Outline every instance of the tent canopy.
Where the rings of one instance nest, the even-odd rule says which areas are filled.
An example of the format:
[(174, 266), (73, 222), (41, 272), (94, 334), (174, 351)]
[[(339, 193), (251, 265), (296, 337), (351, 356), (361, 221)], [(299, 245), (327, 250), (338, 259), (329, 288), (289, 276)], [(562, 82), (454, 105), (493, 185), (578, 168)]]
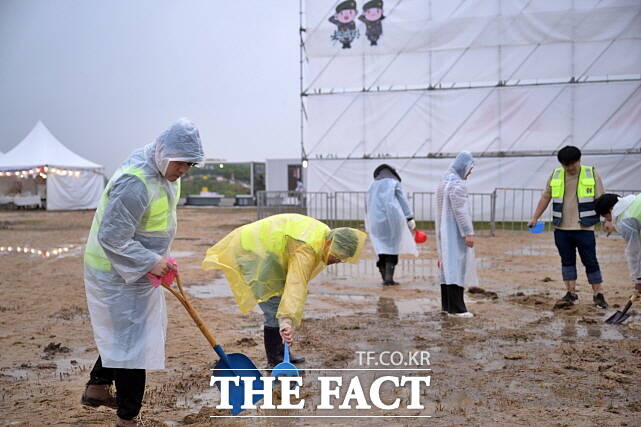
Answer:
[(47, 128), (40, 120), (28, 135), (18, 144), (12, 149), (0, 158), (0, 169), (8, 170), (13, 169), (22, 169), (46, 165), (59, 167), (83, 169), (102, 169), (102, 166), (86, 159), (73, 152), (63, 145)]
[[(11, 150), (0, 157), (0, 171), (16, 171), (0, 175), (0, 194), (6, 189), (5, 199), (13, 197), (15, 205), (41, 205), (41, 200), (46, 200), (46, 210), (96, 209), (105, 185), (102, 166), (86, 159), (71, 151), (52, 135), (43, 123), (39, 121), (29, 134)], [(42, 178), (46, 178), (46, 191), (43, 190)], [(30, 174), (19, 172), (31, 168)], [(11, 195), (18, 190), (19, 194)], [(30, 201), (24, 204), (24, 200)]]

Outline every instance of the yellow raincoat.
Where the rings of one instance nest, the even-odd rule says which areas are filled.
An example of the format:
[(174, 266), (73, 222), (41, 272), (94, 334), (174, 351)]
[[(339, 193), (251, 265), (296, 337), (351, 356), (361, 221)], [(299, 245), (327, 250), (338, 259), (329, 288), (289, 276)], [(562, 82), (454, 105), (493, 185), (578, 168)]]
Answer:
[(357, 263), (367, 235), (361, 231), (349, 228), (330, 229), (327, 225), (313, 218), (297, 214), (279, 214), (237, 228), (208, 250), (202, 264), (204, 270), (219, 269), (223, 271), (230, 285), (241, 312), (248, 313), (257, 303), (266, 301), (275, 296), (282, 296), (276, 318), (290, 317), (296, 326), (300, 324), (308, 292), (308, 282), (326, 267), (329, 255), (333, 255), (345, 262)]

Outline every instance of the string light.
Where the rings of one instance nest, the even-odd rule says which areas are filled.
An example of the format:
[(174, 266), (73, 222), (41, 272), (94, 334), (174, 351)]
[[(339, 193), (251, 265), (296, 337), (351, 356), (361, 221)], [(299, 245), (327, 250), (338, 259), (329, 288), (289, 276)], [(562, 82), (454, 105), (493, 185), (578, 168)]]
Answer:
[(79, 178), (82, 172), (78, 170), (63, 169), (55, 168), (50, 168), (45, 166), (43, 167), (24, 170), (14, 171), (0, 171), (0, 178), (5, 176), (9, 177), (13, 176), (21, 178), (26, 178), (28, 177), (35, 178), (39, 176), (44, 179), (46, 179), (49, 173), (62, 176), (70, 176), (74, 177)]
[(53, 255), (54, 256), (61, 255), (65, 253), (69, 253), (70, 249), (72, 249), (77, 245), (71, 245), (69, 246), (61, 247), (50, 250), (52, 251), (42, 249), (32, 248), (26, 246), (22, 247), (18, 246), (17, 247), (7, 246), (9, 247), (0, 246), (0, 254), (8, 255), (9, 254), (15, 254), (34, 255), (43, 257), (48, 258)]

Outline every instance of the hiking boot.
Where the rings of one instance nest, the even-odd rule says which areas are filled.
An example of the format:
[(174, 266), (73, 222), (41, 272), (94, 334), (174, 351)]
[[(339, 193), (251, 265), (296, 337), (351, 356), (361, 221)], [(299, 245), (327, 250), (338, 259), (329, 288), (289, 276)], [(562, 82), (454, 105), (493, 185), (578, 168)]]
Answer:
[(111, 385), (102, 385), (88, 384), (85, 389), (81, 398), (81, 404), (93, 407), (106, 406), (117, 410), (117, 400), (111, 392)]
[(605, 300), (604, 296), (602, 293), (598, 293), (593, 296), (593, 301), (595, 305), (596, 306), (603, 309), (607, 309), (608, 308), (608, 304)]
[(561, 300), (571, 304), (578, 300), (578, 295), (575, 293), (570, 292), (568, 291)]

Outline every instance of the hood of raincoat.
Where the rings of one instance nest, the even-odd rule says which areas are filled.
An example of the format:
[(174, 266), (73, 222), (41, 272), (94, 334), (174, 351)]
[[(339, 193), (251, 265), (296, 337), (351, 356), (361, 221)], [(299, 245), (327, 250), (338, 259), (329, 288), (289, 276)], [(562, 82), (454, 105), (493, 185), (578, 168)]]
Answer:
[(612, 218), (616, 218), (623, 214), (634, 201), (636, 197), (635, 195), (629, 195), (624, 197), (619, 198), (617, 202), (614, 206), (611, 213)]
[(401, 179), (395, 168), (387, 164), (380, 164), (375, 170), (373, 174), (374, 178), (378, 180), (386, 178), (392, 178), (400, 182), (401, 182)]
[(180, 118), (160, 135), (152, 145), (153, 147), (153, 159), (158, 170), (164, 176), (170, 161), (180, 161), (192, 163), (201, 163), (204, 159), (204, 155), (198, 129), (188, 118)]
[(471, 153), (467, 151), (464, 151), (459, 153), (455, 159), (449, 167), (445, 175), (445, 180), (452, 179), (465, 179), (474, 165), (475, 161)]
[(359, 261), (361, 252), (364, 246), (367, 236), (367, 234), (359, 230), (346, 227), (339, 227), (341, 228), (332, 229), (329, 233), (327, 239), (331, 242), (329, 248), (328, 255), (333, 255), (340, 259), (341, 261), (353, 264), (357, 264)]

